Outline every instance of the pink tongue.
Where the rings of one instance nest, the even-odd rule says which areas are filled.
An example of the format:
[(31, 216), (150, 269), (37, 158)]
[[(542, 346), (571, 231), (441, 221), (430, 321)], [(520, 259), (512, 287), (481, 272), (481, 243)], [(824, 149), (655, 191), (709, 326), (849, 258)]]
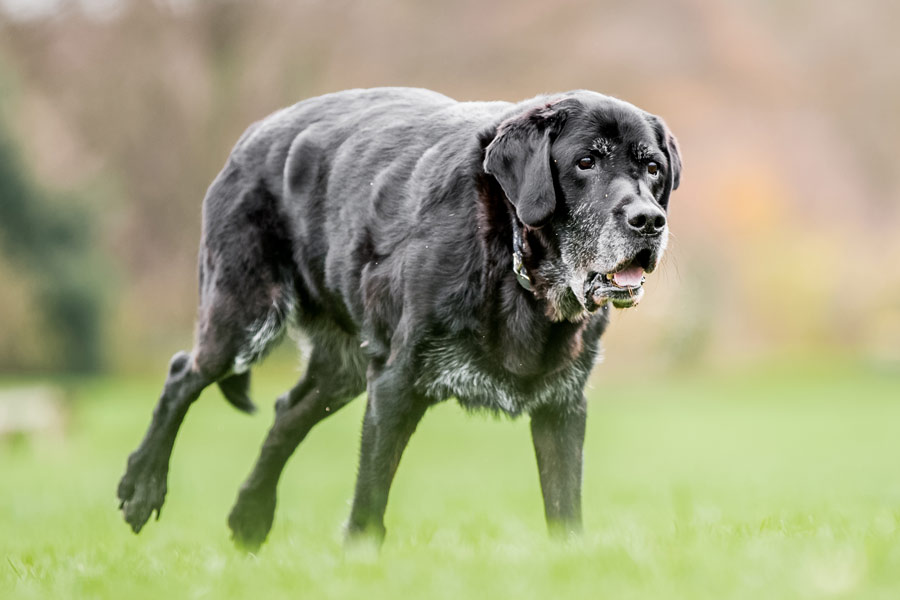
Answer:
[(613, 274), (613, 279), (616, 284), (621, 287), (636, 287), (641, 285), (644, 271), (642, 267), (634, 265)]

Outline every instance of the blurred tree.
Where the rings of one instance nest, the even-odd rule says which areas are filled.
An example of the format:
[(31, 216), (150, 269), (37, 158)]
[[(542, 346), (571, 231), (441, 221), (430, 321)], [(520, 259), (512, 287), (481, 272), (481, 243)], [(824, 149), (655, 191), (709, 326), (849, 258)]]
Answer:
[(91, 222), (85, 209), (69, 204), (54, 202), (28, 176), (6, 127), (0, 121), (0, 246), (12, 264), (34, 284), (34, 300), (48, 332), (54, 339), (46, 341), (57, 349), (56, 367), (71, 371), (90, 371), (99, 369), (102, 362), (100, 326), (101, 320), (102, 286), (96, 281), (99, 270), (98, 257), (92, 246)]

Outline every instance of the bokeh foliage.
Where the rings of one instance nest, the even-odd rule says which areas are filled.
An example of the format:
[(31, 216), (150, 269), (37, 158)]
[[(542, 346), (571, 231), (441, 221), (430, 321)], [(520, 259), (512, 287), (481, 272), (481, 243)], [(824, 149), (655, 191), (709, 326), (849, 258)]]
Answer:
[(16, 331), (11, 322), (5, 332), (14, 336), (7, 344), (15, 345), (23, 342), (18, 336), (39, 336), (42, 350), (30, 364), (18, 364), (17, 356), (3, 356), (6, 366), (35, 367), (82, 372), (96, 370), (102, 366), (102, 307), (105, 284), (101, 279), (101, 259), (93, 242), (97, 233), (94, 220), (83, 204), (70, 197), (51, 195), (35, 182), (21, 158), (5, 124), (0, 120), (0, 246), (7, 278), (17, 278), (24, 283), (23, 295), (37, 321), (33, 330)]
[[(900, 4), (887, 0), (866, 0), (852, 5), (801, 1), (705, 3), (683, 0), (618, 3), (606, 0), (460, 2), (397, 0), (386, 3), (211, 0), (46, 0), (53, 12), (31, 11), (28, 18), (0, 8), (0, 58), (14, 79), (19, 102), (8, 110), (7, 128), (26, 165), (46, 189), (62, 192), (69, 202), (94, 206), (91, 238), (109, 260), (119, 283), (103, 319), (107, 327), (103, 340), (115, 367), (145, 369), (189, 345), (196, 302), (196, 257), (202, 196), (242, 131), (254, 120), (302, 98), (345, 88), (389, 85), (429, 87), (462, 100), (519, 99), (550, 91), (587, 88), (618, 96), (663, 116), (680, 140), (685, 164), (682, 186), (673, 197), (670, 221), (674, 235), (664, 267), (650, 277), (640, 310), (622, 314), (608, 335), (608, 361), (625, 367), (652, 356), (669, 364), (696, 365), (792, 349), (827, 349), (900, 363), (900, 188), (893, 140), (900, 138), (900, 61), (895, 40)], [(15, 347), (0, 337), (0, 368), (39, 363), (34, 342)], [(20, 293), (0, 291), (0, 313), (22, 315)], [(17, 325), (27, 338), (39, 339), (37, 321), (24, 319)]]

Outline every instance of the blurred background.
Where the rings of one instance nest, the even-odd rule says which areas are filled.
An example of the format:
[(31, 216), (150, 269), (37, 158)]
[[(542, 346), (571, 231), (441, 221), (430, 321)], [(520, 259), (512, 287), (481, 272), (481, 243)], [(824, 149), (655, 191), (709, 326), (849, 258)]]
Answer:
[(900, 132), (900, 46), (893, 37), (900, 4), (886, 0), (847, 4), (792, 0), (715, 3), (699, 0), (616, 2), (594, 0), (429, 2), (122, 0), (0, 0), (0, 371), (11, 373), (108, 370), (161, 372), (173, 350), (190, 346), (196, 296), (196, 259), (202, 196), (245, 126), (276, 109), (311, 96), (346, 88), (388, 85), (425, 86), (462, 100), (518, 100), (546, 92), (585, 87), (619, 97), (664, 117), (680, 140), (686, 169), (671, 207), (673, 242), (662, 271), (650, 278), (644, 304), (618, 316), (607, 340), (607, 364), (670, 367), (699, 366), (815, 352), (896, 364), (900, 361), (900, 185), (894, 160)]
[[(900, 4), (894, 0), (819, 3), (812, 0), (554, 0), (368, 0), (0, 0), (0, 482), (0, 598), (159, 598), (178, 588), (185, 597), (288, 597), (301, 588), (313, 597), (440, 598), (896, 598), (900, 580), (900, 184), (895, 156), (900, 133)], [(374, 565), (342, 557), (340, 528), (352, 494), (363, 402), (355, 402), (310, 436), (282, 479), (275, 527), (260, 562), (234, 554), (223, 521), (272, 419), (272, 401), (295, 381), (303, 361), (287, 342), (259, 369), (252, 394), (264, 413), (251, 420), (224, 406), (216, 389), (192, 409), (174, 451), (164, 521), (133, 537), (116, 512), (115, 485), (147, 424), (169, 357), (192, 342), (202, 197), (248, 124), (300, 99), (351, 87), (421, 85), (462, 100), (520, 100), (541, 93), (586, 88), (616, 96), (664, 117), (679, 139), (685, 167), (671, 206), (672, 243), (639, 308), (616, 312), (605, 340), (605, 364), (594, 370), (585, 454), (585, 540), (581, 546), (544, 546), (543, 515), (527, 420), (501, 424), (467, 415), (450, 402), (431, 410), (404, 456), (387, 515), (386, 560)]]

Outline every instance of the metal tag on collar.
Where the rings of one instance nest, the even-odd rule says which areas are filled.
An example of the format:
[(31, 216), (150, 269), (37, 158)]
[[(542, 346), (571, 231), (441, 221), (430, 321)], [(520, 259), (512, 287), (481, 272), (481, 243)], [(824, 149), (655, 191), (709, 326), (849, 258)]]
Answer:
[(531, 280), (524, 267), (522, 253), (517, 248), (513, 254), (513, 270), (516, 275), (518, 283), (525, 289), (529, 291), (533, 291)]

